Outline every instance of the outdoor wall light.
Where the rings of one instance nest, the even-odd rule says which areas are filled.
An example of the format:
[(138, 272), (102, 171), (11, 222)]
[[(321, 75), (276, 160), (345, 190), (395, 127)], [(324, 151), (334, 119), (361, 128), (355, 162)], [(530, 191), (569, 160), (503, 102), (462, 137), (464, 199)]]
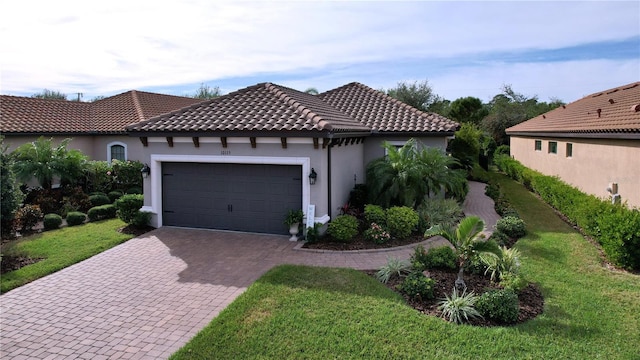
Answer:
[(143, 178), (148, 178), (148, 177), (150, 174), (151, 170), (147, 163), (141, 170), (141, 171)]
[(313, 167), (311, 170), (311, 173), (309, 175), (309, 179), (310, 185), (314, 185), (316, 183), (317, 177), (318, 176)]

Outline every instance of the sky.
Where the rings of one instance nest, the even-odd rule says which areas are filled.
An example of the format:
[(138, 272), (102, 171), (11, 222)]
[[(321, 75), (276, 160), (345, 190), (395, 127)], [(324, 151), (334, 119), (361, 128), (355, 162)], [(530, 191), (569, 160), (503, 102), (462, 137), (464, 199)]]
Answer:
[(0, 0), (0, 94), (30, 96), (45, 89), (60, 91), (73, 98), (82, 92), (82, 100), (88, 101), (97, 96), (112, 96), (132, 89), (177, 95), (192, 95), (202, 83), (227, 93), (262, 82), (271, 82), (303, 91), (311, 86), (322, 92), (356, 81), (377, 89), (389, 89), (401, 82), (427, 81), (435, 93), (448, 101), (472, 95), (487, 103), (508, 84), (517, 92), (544, 101), (555, 99), (570, 102), (590, 94), (640, 80), (640, 1), (526, 1), (522, 2), (452, 1), (215, 1), (200, 0), (168, 1), (129, 0), (89, 1), (46, 0), (20, 1)]

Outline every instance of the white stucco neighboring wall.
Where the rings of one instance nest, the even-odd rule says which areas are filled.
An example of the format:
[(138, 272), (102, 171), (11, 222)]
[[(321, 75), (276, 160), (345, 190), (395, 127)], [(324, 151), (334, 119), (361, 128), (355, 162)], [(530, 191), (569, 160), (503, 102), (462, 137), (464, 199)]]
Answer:
[[(631, 207), (640, 207), (640, 140), (635, 140), (533, 137), (511, 136), (511, 155), (525, 166), (547, 175), (558, 176), (564, 181), (580, 189), (585, 192), (601, 198), (609, 199), (611, 194), (607, 190), (609, 184), (616, 183), (622, 200), (627, 202)], [(549, 142), (555, 142), (557, 146), (557, 153), (549, 153)], [(567, 156), (567, 144), (572, 144), (572, 156)], [(540, 150), (535, 149), (536, 140), (540, 141)]]

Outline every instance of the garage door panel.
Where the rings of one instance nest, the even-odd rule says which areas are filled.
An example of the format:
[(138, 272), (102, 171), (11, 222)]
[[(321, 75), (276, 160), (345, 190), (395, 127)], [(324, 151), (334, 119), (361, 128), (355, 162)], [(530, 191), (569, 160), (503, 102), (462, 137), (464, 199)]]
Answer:
[(302, 208), (302, 166), (253, 164), (213, 164), (191, 163), (163, 163), (163, 224), (171, 225), (269, 233), (288, 233), (282, 222), (289, 209)]

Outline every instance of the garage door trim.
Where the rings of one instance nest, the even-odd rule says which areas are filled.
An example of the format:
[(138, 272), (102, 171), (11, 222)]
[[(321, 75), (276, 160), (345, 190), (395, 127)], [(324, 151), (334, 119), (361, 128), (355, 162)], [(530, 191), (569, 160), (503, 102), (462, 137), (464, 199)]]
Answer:
[[(303, 179), (305, 178), (305, 174), (309, 174), (311, 169), (309, 157), (270, 157), (248, 156), (191, 155), (180, 155), (152, 154), (150, 158), (151, 162), (149, 165), (151, 169), (150, 179), (151, 183), (151, 205), (143, 207), (141, 210), (150, 212), (158, 217), (156, 227), (161, 227), (163, 222), (162, 215), (162, 162), (207, 163), (223, 163), (246, 164), (288, 165), (298, 165), (302, 166)], [(310, 186), (308, 181), (302, 181), (302, 209), (306, 210), (310, 202)]]

